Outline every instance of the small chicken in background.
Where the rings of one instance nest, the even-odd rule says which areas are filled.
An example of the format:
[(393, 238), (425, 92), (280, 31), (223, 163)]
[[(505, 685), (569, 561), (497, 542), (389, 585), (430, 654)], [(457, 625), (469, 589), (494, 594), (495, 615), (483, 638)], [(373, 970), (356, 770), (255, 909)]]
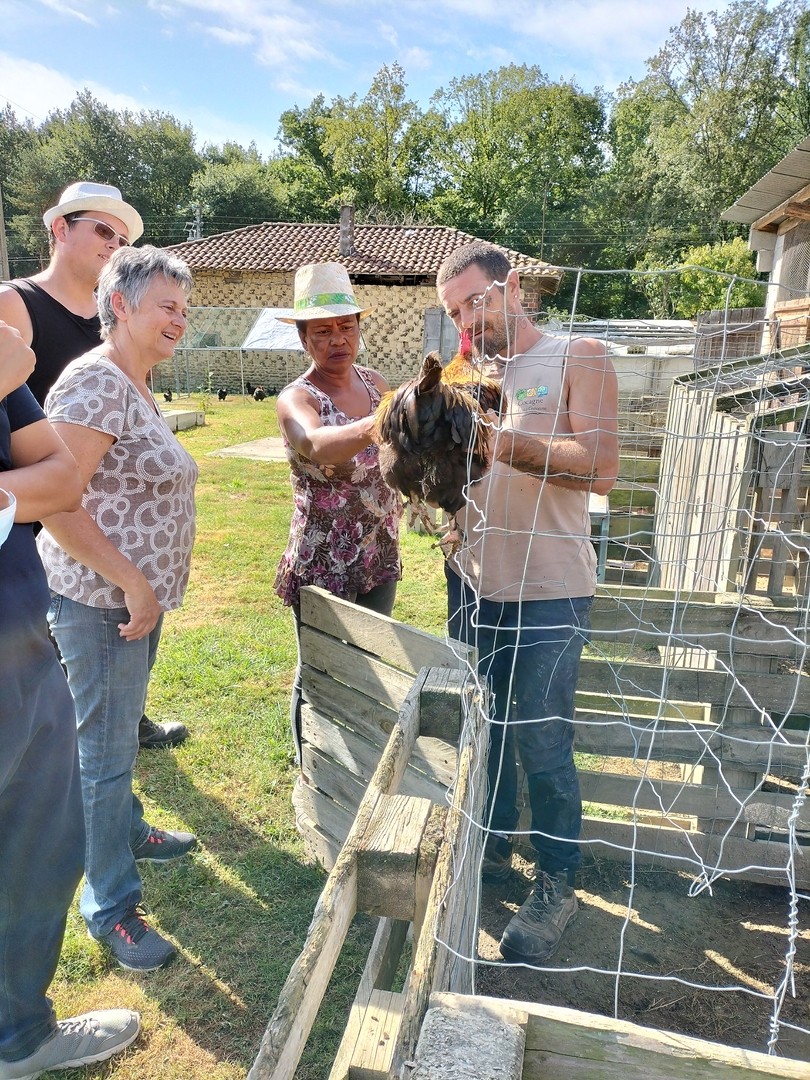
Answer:
[(440, 354), (433, 352), (425, 357), (418, 375), (384, 397), (377, 408), (375, 440), (379, 446), (379, 461), (382, 474), (388, 484), (402, 492), (412, 503), (423, 502), (440, 507), (452, 516), (465, 504), (465, 485), (479, 481), (490, 464), (489, 436), (490, 432), (485, 413), (491, 410), (501, 412), (503, 405), (500, 385), (477, 372), (465, 354), (461, 352), (443, 369)]
[(164, 399), (167, 403), (171, 403), (173, 399), (173, 395), (171, 389), (169, 389), (163, 392)]
[(254, 390), (252, 395), (255, 401), (262, 401), (267, 397), (264, 387), (260, 386), (256, 386)]
[(222, 401), (226, 400), (229, 391), (225, 388), (219, 388), (217, 392), (218, 401)]

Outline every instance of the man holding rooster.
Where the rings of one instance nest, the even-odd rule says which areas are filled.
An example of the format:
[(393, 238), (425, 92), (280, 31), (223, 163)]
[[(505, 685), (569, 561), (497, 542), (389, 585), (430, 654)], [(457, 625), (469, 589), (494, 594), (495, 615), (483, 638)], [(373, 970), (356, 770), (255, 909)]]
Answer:
[(586, 642), (596, 579), (596, 556), (590, 540), (589, 493), (608, 494), (618, 471), (617, 380), (604, 345), (593, 339), (552, 336), (540, 330), (523, 310), (518, 276), (501, 249), (480, 241), (460, 247), (445, 260), (436, 276), (439, 298), (483, 374), (501, 380), (504, 402), (502, 416), (490, 413), (491, 468), (466, 490), (466, 505), (456, 514), (461, 546), (447, 561), (449, 633), (477, 647), (479, 672), (492, 691), (484, 881), (505, 882), (511, 875), (513, 836), (519, 822), (516, 754), (525, 769), (531, 812), (530, 840), (538, 855), (534, 890), (505, 928), (499, 949), (506, 960), (534, 964), (548, 960), (577, 910), (575, 878), (580, 862), (581, 797), (573, 753), (575, 693), (582, 645)]

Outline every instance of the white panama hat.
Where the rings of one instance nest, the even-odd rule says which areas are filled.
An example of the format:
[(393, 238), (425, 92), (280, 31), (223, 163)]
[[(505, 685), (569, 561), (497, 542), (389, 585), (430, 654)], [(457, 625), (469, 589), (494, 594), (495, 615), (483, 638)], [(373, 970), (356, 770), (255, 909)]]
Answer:
[(294, 282), (294, 297), (293, 314), (289, 316), (277, 316), (279, 321), (292, 324), (304, 320), (339, 318), (357, 313), (362, 319), (371, 313), (372, 308), (362, 309), (357, 303), (348, 273), (343, 265), (336, 263), (313, 263), (302, 265), (296, 272)]
[(69, 186), (63, 191), (57, 204), (46, 211), (42, 218), (47, 229), (57, 217), (83, 211), (99, 211), (115, 216), (125, 224), (130, 244), (134, 243), (144, 232), (143, 220), (135, 208), (124, 201), (119, 189), (111, 185), (80, 181)]

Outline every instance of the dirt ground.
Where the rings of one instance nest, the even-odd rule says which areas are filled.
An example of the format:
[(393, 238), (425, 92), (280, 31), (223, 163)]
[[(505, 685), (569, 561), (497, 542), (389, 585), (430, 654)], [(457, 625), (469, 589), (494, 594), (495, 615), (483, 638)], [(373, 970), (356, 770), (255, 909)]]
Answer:
[[(714, 883), (711, 892), (689, 897), (690, 876), (668, 870), (636, 870), (633, 892), (625, 865), (607, 861), (584, 866), (578, 890), (579, 912), (544, 971), (503, 963), (498, 952), (498, 940), (504, 927), (530, 890), (531, 867), (516, 855), (512, 880), (503, 886), (485, 886), (482, 900), (477, 993), (580, 1009), (743, 1048), (767, 1051), (775, 988), (783, 981), (788, 943), (789, 893), (785, 888), (724, 880)], [(810, 900), (799, 900), (799, 936), (794, 964), (795, 998), (788, 988), (780, 1014), (782, 1021), (808, 1029), (810, 1021)], [(786, 1057), (810, 1061), (810, 1036), (781, 1026), (777, 1052)], [(742, 987), (768, 996), (696, 988), (673, 981), (673, 977), (708, 987)]]

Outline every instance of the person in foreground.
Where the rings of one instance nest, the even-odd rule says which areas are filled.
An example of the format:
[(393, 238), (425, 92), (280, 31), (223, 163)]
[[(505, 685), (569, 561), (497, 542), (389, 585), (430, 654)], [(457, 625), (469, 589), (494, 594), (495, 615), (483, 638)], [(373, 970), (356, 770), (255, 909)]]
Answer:
[(138, 727), (161, 634), (163, 614), (181, 605), (188, 579), (195, 525), (194, 490), (198, 467), (169, 429), (146, 384), (152, 366), (171, 356), (185, 329), (191, 275), (184, 261), (150, 246), (117, 250), (102, 272), (97, 293), (103, 345), (69, 364), (46, 399), (48, 418), (78, 463), (83, 490), (80, 509), (44, 518), (38, 545), (53, 597), (48, 618), (64, 664), (75, 705), (87, 841), (84, 886), (79, 907), (92, 937), (106, 942), (122, 967), (142, 971), (157, 969), (175, 954), (175, 947), (144, 921), (138, 861), (168, 862), (187, 853), (197, 844), (194, 835), (149, 827), (131, 786), (138, 745)]
[[(95, 291), (101, 271), (114, 251), (139, 239), (144, 229), (142, 218), (135, 208), (123, 200), (120, 190), (112, 185), (80, 181), (67, 186), (57, 203), (44, 212), (43, 221), (48, 232), (50, 259), (47, 267), (28, 278), (16, 279), (0, 285), (0, 319), (17, 328), (36, 356), (35, 367), (27, 382), (36, 400), (43, 406), (48, 392), (68, 363), (101, 343), (101, 338)], [(160, 748), (178, 746), (188, 735), (187, 727), (179, 722), (157, 724), (144, 715), (139, 726), (139, 742), (142, 748)]]
[[(280, 319), (296, 325), (300, 340), (310, 359), (310, 366), (279, 395), (277, 406), (278, 421), (287, 449), (295, 505), (288, 544), (278, 567), (274, 590), (293, 611), (297, 638), (300, 624), (299, 589), (304, 585), (318, 585), (337, 596), (390, 616), (401, 571), (398, 544), (401, 499), (382, 479), (378, 461), (378, 448), (372, 440), (375, 410), (388, 386), (380, 373), (355, 364), (360, 346), (360, 320), (371, 312), (357, 305), (347, 271), (338, 263), (302, 265), (295, 275), (293, 316)], [(292, 691), (291, 722), (296, 752), (300, 763), (301, 664), (300, 657)]]
[(466, 506), (456, 515), (462, 543), (446, 564), (449, 634), (479, 648), (478, 673), (488, 682), (493, 696), (488, 774), (487, 838), (481, 874), (486, 882), (504, 882), (511, 874), (513, 834), (518, 824), (516, 750), (525, 771), (531, 810), (531, 841), (538, 854), (534, 890), (505, 928), (499, 949), (506, 960), (536, 964), (550, 958), (577, 909), (575, 878), (580, 862), (581, 797), (573, 753), (574, 701), (581, 651), (589, 630), (589, 614), (596, 583), (596, 556), (590, 540), (588, 493), (606, 494), (614, 485), (618, 469), (617, 380), (603, 344), (595, 340), (550, 337), (535, 326), (522, 309), (518, 276), (500, 249), (478, 241), (458, 249), (443, 262), (436, 279), (440, 301), (489, 377), (500, 375), (508, 409), (492, 433), (493, 460), (490, 472), (468, 490)]
[(82, 495), (78, 468), (24, 383), (36, 360), (17, 330), (0, 321), (0, 743), (0, 1072), (0, 1080), (32, 1080), (48, 1069), (67, 1068), (105, 1060), (134, 1041), (141, 1027), (139, 1014), (125, 1009), (101, 1010), (57, 1022), (47, 992), (58, 963), (69, 906), (81, 875), (84, 851), (84, 830), (73, 705), (63, 672), (47, 632), (48, 589), (30, 523), (44, 515), (75, 509)]

